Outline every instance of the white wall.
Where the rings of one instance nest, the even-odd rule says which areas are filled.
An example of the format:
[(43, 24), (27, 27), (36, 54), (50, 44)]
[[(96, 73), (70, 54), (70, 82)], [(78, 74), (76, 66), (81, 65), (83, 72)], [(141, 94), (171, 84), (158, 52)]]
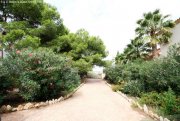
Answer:
[(180, 43), (180, 23), (176, 25), (172, 30), (172, 35), (170, 43), (165, 45), (161, 45), (161, 56), (166, 56), (168, 51), (169, 46), (170, 46), (176, 43)]

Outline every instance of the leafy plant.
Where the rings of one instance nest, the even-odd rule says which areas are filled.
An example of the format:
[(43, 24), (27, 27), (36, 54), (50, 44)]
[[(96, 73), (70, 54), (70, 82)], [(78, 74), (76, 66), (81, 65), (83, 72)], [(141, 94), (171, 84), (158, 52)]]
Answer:
[(136, 81), (131, 81), (127, 82), (124, 86), (124, 87), (122, 91), (127, 94), (129, 94), (133, 96), (140, 96), (141, 94), (144, 90), (144, 84), (140, 82)]
[(152, 106), (156, 107), (160, 106), (162, 102), (162, 98), (161, 100), (162, 97), (160, 96), (162, 95), (156, 92), (148, 92), (150, 93), (146, 93), (142, 94), (139, 102), (142, 104), (146, 104), (151, 106), (154, 107)]
[(167, 115), (175, 114), (179, 114), (180, 112), (179, 108), (180, 110), (180, 105), (177, 104), (176, 97), (175, 93), (173, 92), (171, 88), (169, 88), (168, 91), (163, 93), (162, 100), (162, 104), (161, 108), (160, 108), (163, 113)]
[[(80, 78), (77, 71), (76, 70), (72, 68), (72, 64), (70, 60), (59, 55), (56, 55), (52, 50), (40, 48), (36, 50), (28, 49), (24, 49), (20, 51), (13, 52), (10, 54), (4, 59), (3, 58), (2, 66), (6, 71), (7, 69), (7, 75), (4, 76), (5, 80), (3, 81), (6, 81), (6, 79), (11, 81), (12, 88), (16, 87), (18, 88), (19, 86), (21, 96), (26, 100), (43, 100), (51, 98), (54, 98), (62, 94), (63, 91), (72, 91), (75, 87), (79, 86)], [(18, 84), (14, 84), (15, 81)], [(11, 76), (8, 75), (11, 74)]]
[(111, 87), (114, 92), (122, 90), (122, 85), (112, 85), (112, 87)]

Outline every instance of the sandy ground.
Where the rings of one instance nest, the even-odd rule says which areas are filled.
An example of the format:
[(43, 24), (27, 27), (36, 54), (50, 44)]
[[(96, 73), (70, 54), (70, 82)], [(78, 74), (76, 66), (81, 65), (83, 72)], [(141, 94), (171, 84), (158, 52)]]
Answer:
[(45, 107), (38, 109), (34, 109), (16, 112), (11, 113), (2, 115), (2, 121), (152, 121), (150, 118), (141, 112), (135, 110), (131, 108), (131, 104), (126, 100), (118, 94), (114, 92), (106, 85), (104, 81), (96, 79), (88, 79), (84, 85), (70, 98), (69, 99), (56, 104), (55, 104)]

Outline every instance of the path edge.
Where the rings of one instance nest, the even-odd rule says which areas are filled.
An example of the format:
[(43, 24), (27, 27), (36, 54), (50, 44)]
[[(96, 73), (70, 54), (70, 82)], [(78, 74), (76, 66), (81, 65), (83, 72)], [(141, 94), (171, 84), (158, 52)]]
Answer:
[[(116, 93), (117, 93), (129, 102), (129, 103), (134, 104), (138, 107), (137, 108), (141, 110), (146, 114), (152, 118), (156, 121), (171, 121), (169, 119), (165, 118), (164, 118), (161, 116), (159, 116), (151, 111), (152, 110), (148, 110), (148, 108), (146, 104), (143, 105), (143, 107), (136, 101), (132, 99), (131, 99), (128, 97), (126, 97), (128, 96), (120, 91), (116, 91)], [(112, 90), (112, 85), (107, 82), (107, 80), (102, 80), (105, 81), (105, 82)]]
[(63, 96), (60, 97), (56, 99), (47, 100), (46, 102), (29, 102), (23, 105), (21, 104), (17, 106), (19, 107), (14, 108), (9, 105), (5, 106), (4, 104), (0, 109), (0, 114), (15, 112), (17, 111), (28, 110), (35, 108), (46, 107), (46, 106), (58, 103), (68, 99), (73, 96), (75, 92), (85, 84), (85, 82), (82, 83), (76, 88), (71, 92), (63, 97)]

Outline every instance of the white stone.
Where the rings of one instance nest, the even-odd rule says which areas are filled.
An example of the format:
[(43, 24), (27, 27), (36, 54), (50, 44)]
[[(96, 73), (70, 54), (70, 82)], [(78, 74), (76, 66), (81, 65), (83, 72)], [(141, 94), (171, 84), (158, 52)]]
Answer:
[(161, 116), (159, 117), (160, 121), (163, 121), (163, 117)]
[(143, 108), (144, 112), (148, 114), (148, 109), (146, 105), (144, 104)]
[(153, 114), (153, 117), (159, 120), (159, 116), (157, 114)]
[(63, 98), (62, 96), (58, 98), (59, 102), (65, 99)]
[(17, 108), (13, 108), (12, 111), (13, 112), (17, 111)]
[(133, 104), (132, 99), (129, 99), (128, 100), (131, 104), (132, 102)]
[(7, 108), (4, 104), (0, 109), (0, 113), (3, 113), (7, 112)]
[(50, 102), (52, 103), (50, 104), (54, 104), (54, 101), (52, 99)]
[(153, 117), (153, 115), (154, 115), (152, 111), (149, 111), (149, 116)]
[(136, 103), (139, 109), (143, 110), (142, 106), (137, 102), (138, 103)]
[(29, 109), (34, 107), (35, 106), (31, 103), (27, 103), (24, 107), (25, 110)]
[(49, 103), (48, 99), (46, 102), (47, 106)]
[(39, 108), (40, 106), (40, 104), (38, 102), (36, 105), (35, 103), (35, 108)]
[(164, 121), (171, 121), (169, 119), (165, 118), (164, 117)]
[(40, 106), (46, 106), (46, 103), (42, 102), (40, 102)]
[(9, 111), (7, 112), (12, 111), (12, 107), (9, 105), (7, 105), (7, 111)]
[(21, 105), (20, 104), (17, 108), (17, 111), (20, 111), (24, 109), (25, 108)]
[(50, 106), (52, 103), (51, 99), (49, 102)]

